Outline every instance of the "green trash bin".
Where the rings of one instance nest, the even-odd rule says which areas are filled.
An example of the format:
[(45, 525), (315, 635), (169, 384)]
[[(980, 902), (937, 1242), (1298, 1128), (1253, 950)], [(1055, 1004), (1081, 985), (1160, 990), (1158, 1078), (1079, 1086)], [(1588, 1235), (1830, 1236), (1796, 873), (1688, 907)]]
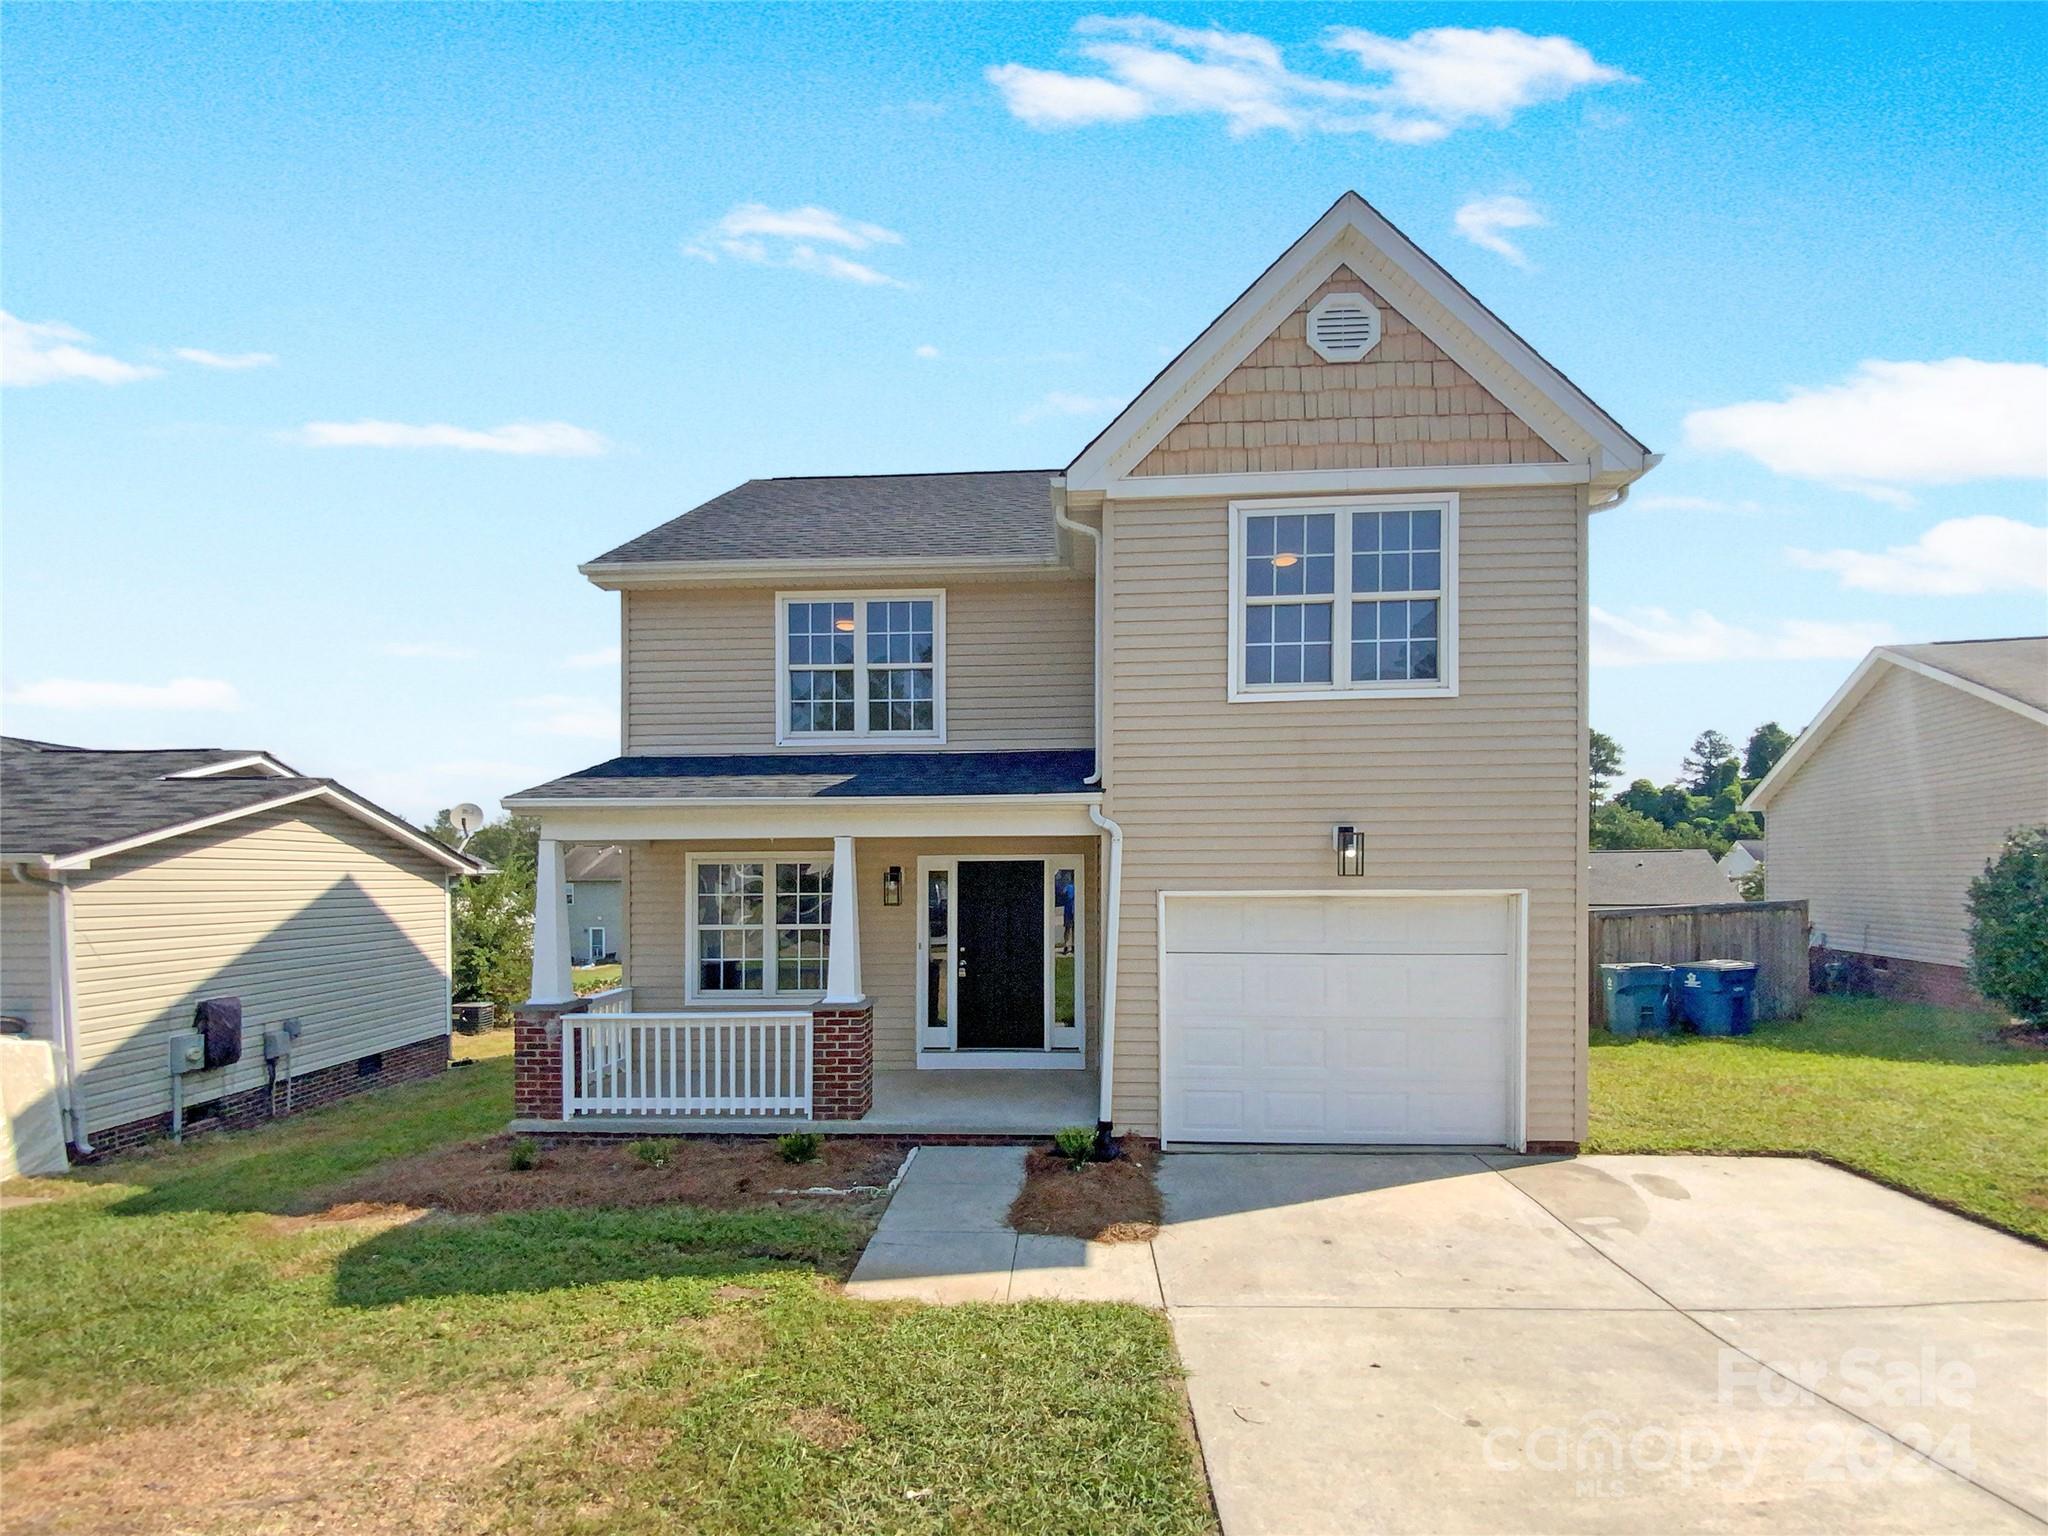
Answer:
[(1711, 960), (1674, 968), (1673, 989), (1682, 1021), (1703, 1036), (1741, 1036), (1751, 1034), (1754, 1021), (1754, 995), (1758, 968), (1755, 963), (1727, 960)]
[(1606, 1026), (1612, 1035), (1623, 1038), (1668, 1034), (1671, 1027), (1670, 1002), (1670, 967), (1651, 963), (1619, 963), (1600, 966)]

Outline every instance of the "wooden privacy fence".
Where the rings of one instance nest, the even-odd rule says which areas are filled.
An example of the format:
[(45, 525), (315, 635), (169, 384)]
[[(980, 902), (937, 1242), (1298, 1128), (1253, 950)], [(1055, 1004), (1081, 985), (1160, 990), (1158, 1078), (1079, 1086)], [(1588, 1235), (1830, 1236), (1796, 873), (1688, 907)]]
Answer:
[(1807, 901), (1789, 900), (1687, 906), (1594, 909), (1589, 915), (1591, 1019), (1602, 1018), (1600, 965), (1639, 962), (1681, 965), (1712, 959), (1745, 960), (1759, 965), (1754, 1016), (1760, 1019), (1799, 1017), (1809, 994)]

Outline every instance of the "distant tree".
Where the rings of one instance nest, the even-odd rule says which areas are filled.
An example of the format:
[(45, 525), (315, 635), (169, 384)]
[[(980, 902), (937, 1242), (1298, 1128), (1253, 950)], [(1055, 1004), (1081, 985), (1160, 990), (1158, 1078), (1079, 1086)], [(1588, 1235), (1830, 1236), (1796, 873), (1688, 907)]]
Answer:
[(1735, 883), (1744, 901), (1760, 901), (1766, 899), (1766, 873), (1764, 864), (1759, 863), (1736, 879)]
[(1661, 792), (1656, 785), (1646, 778), (1638, 778), (1631, 783), (1627, 789), (1615, 797), (1613, 802), (1639, 815), (1655, 820), (1660, 820)]
[(483, 826), (464, 843), (444, 810), (425, 830), (450, 847), (458, 847), (492, 867), (490, 874), (456, 883), (452, 916), (454, 947), (452, 978), (457, 1001), (489, 1001), (508, 1011), (526, 998), (530, 982), (531, 950), (539, 824), (531, 818), (508, 816)]
[(1977, 991), (2035, 1031), (2048, 1031), (2048, 825), (2016, 829), (1968, 890), (1971, 981)]
[(1609, 783), (1620, 773), (1623, 757), (1622, 751), (1613, 738), (1598, 730), (1591, 730), (1589, 734), (1588, 769), (1590, 798), (1596, 803), (1605, 796)]
[(1669, 833), (1659, 822), (1614, 800), (1597, 806), (1592, 813), (1589, 846), (1602, 850), (1661, 848), (1673, 846)]
[(1745, 779), (1754, 781), (1764, 778), (1788, 750), (1795, 738), (1773, 721), (1758, 726), (1748, 739), (1742, 763), (1742, 774)]
[(1682, 782), (1695, 793), (1711, 795), (1738, 776), (1740, 767), (1734, 763), (1735, 751), (1732, 743), (1719, 732), (1710, 729), (1699, 734), (1681, 766)]

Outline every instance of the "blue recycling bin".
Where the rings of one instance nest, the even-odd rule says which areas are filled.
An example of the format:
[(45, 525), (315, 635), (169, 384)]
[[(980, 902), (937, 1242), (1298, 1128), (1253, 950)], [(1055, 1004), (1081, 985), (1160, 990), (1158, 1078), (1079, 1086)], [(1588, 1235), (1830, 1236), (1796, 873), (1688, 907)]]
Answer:
[(1670, 968), (1661, 964), (1643, 963), (1602, 964), (1601, 973), (1605, 1022), (1610, 1033), (1620, 1038), (1668, 1034), (1671, 1026), (1670, 1003)]
[(1686, 1026), (1705, 1036), (1741, 1036), (1751, 1034), (1754, 1021), (1754, 997), (1758, 967), (1755, 963), (1727, 960), (1711, 960), (1673, 968), (1673, 989), (1680, 1018)]

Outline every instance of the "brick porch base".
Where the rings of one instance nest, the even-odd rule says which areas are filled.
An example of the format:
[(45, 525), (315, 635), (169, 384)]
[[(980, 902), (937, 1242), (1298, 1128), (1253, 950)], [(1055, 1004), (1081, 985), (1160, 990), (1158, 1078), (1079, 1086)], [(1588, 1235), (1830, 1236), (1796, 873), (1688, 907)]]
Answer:
[(872, 1004), (854, 1006), (818, 1006), (812, 1013), (812, 1118), (822, 1120), (856, 1120), (870, 1113), (873, 1103), (874, 1028)]

